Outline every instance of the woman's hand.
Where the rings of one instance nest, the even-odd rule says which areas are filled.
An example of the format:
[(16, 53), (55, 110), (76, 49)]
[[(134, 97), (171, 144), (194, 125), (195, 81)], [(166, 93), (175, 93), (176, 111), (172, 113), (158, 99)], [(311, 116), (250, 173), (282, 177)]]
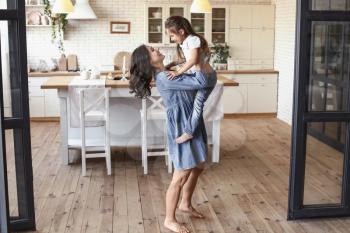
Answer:
[(181, 75), (176, 71), (167, 71), (167, 76), (169, 80), (173, 80), (174, 79), (179, 75)]

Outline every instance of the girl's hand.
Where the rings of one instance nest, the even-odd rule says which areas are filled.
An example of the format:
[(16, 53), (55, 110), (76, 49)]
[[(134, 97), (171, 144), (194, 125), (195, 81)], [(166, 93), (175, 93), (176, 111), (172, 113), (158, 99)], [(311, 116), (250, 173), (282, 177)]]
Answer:
[(179, 74), (177, 71), (168, 71), (167, 74), (168, 79), (171, 80), (175, 79)]

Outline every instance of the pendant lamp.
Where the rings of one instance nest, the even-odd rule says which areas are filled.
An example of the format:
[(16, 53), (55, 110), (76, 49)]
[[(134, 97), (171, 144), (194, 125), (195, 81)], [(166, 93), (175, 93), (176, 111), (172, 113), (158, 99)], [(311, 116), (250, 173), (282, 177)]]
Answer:
[(212, 8), (209, 2), (209, 0), (193, 0), (193, 2), (191, 6), (190, 11), (192, 13), (212, 13)]
[(97, 17), (90, 5), (89, 2), (89, 0), (76, 0), (76, 4), (74, 6), (74, 10), (72, 13), (68, 14), (67, 19), (97, 19)]
[(71, 0), (56, 0), (52, 8), (52, 13), (57, 14), (67, 14), (73, 12), (73, 10), (74, 8), (72, 3)]

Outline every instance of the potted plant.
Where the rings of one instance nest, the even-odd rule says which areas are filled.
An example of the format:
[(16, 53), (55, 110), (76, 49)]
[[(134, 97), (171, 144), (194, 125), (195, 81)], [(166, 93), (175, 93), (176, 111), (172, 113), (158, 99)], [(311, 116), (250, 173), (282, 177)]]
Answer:
[(52, 28), (51, 33), (51, 35), (52, 43), (56, 43), (59, 51), (62, 55), (64, 53), (63, 34), (68, 21), (66, 18), (67, 14), (61, 14), (55, 15), (57, 14), (52, 14), (50, 2), (49, 0), (43, 0), (45, 6), (44, 10), (44, 14), (48, 16), (50, 19)]
[(220, 70), (227, 70), (227, 59), (230, 57), (229, 52), (229, 45), (228, 47), (227, 43), (221, 44), (223, 43), (218, 43), (214, 41), (213, 44), (213, 46), (211, 48), (213, 61), (213, 65), (215, 69)]

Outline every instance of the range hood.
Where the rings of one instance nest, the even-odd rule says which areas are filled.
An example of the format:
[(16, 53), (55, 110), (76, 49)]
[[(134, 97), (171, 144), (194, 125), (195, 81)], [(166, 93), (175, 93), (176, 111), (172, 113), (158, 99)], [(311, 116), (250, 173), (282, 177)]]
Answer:
[(74, 10), (73, 12), (68, 14), (67, 17), (67, 19), (97, 19), (97, 17), (93, 10), (92, 9), (89, 3), (89, 0), (76, 0), (76, 4), (74, 6)]

